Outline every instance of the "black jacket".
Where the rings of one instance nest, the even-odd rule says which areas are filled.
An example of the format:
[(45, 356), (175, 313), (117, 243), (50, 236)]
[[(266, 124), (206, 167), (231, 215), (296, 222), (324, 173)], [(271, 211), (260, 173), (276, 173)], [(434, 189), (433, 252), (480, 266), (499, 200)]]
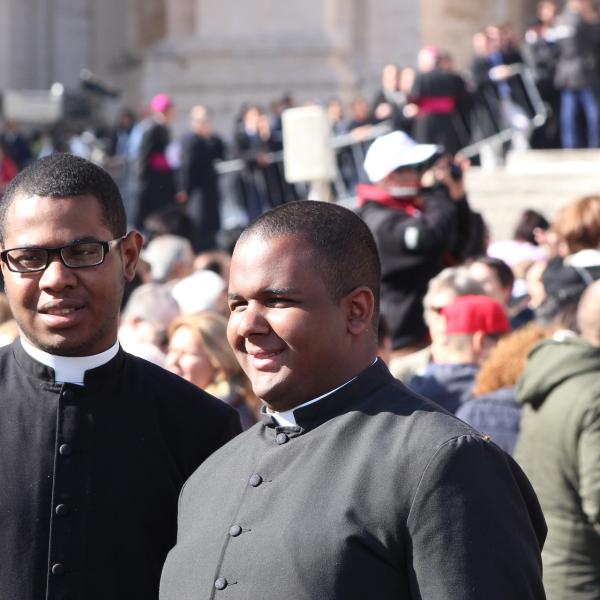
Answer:
[(600, 25), (596, 23), (587, 23), (580, 14), (566, 10), (560, 15), (558, 30), (560, 37), (559, 43), (560, 53), (556, 71), (555, 82), (559, 89), (579, 89), (597, 86), (600, 82), (598, 48), (600, 37)]
[(86, 373), (84, 386), (54, 383), (54, 371), (32, 359), (17, 341), (11, 346), (0, 349), (0, 546), (0, 599), (5, 600), (149, 600), (157, 597), (160, 572), (164, 558), (175, 541), (177, 496), (184, 481), (206, 457), (240, 431), (239, 419), (230, 407), (159, 367), (120, 351), (109, 363)]
[(457, 229), (456, 203), (451, 200), (445, 188), (439, 187), (425, 193), (422, 212), (412, 215), (404, 210), (389, 207), (376, 201), (370, 201), (367, 194), (363, 200), (365, 204), (357, 211), (373, 233), (380, 255), (382, 271), (381, 310), (388, 321), (392, 336), (392, 347), (396, 349), (422, 341), (427, 337), (427, 328), (424, 321), (422, 301), (429, 282), (445, 265), (445, 253), (452, 247)]
[(415, 120), (414, 137), (419, 143), (442, 145), (447, 152), (454, 154), (461, 148), (469, 144), (469, 136), (466, 128), (468, 103), (468, 96), (464, 80), (457, 74), (436, 69), (432, 71), (417, 74), (410, 95), (411, 101), (423, 108), (426, 100), (445, 98), (454, 102), (454, 109), (446, 113), (432, 112), (425, 111), (420, 113)]
[(214, 136), (207, 138), (202, 137), (190, 131), (182, 140), (181, 147), (180, 189), (188, 194), (188, 202), (198, 202), (196, 213), (197, 228), (196, 251), (213, 249), (216, 244), (215, 236), (221, 227), (220, 204), (220, 194), (218, 182), (218, 176), (213, 163), (217, 160), (225, 160), (225, 146), (221, 138)]
[(378, 361), (347, 385), (319, 401), (295, 411), (297, 427), (277, 427), (269, 416), (207, 459), (185, 485), (180, 501), (178, 543), (168, 556), (161, 580), (161, 600), (203, 600), (225, 598), (229, 600), (362, 600), (374, 598), (381, 600), (543, 600), (540, 551), (545, 535), (545, 522), (531, 486), (514, 460), (474, 430), (425, 399), (411, 393)]

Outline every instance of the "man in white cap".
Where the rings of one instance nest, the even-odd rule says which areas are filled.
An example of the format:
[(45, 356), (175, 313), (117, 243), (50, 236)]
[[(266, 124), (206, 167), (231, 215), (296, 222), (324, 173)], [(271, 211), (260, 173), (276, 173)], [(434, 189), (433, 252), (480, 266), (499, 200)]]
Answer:
[(370, 228), (376, 240), (382, 263), (382, 282), (381, 311), (389, 322), (392, 335), (392, 346), (395, 358), (424, 348), (427, 342), (427, 329), (423, 317), (422, 302), (429, 280), (445, 267), (444, 256), (456, 238), (458, 227), (457, 205), (468, 212), (462, 179), (452, 179), (448, 162), (438, 162), (434, 171), (437, 175), (435, 186), (426, 189), (422, 187), (423, 173), (432, 166), (440, 155), (437, 145), (418, 144), (403, 132), (397, 131), (376, 139), (367, 152), (364, 169), (372, 185), (359, 185), (357, 189), (359, 200), (358, 213)]

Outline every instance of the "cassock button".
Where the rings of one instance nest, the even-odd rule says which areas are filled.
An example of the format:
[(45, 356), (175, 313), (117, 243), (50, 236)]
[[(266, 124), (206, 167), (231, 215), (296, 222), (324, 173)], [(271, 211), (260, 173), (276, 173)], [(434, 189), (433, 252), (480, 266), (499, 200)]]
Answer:
[(70, 510), (68, 505), (64, 504), (58, 504), (55, 509), (55, 514), (60, 517), (66, 516), (69, 514)]
[(230, 527), (229, 532), (230, 536), (235, 537), (239, 536), (242, 532), (242, 528), (238, 525), (233, 525), (235, 526)]
[(254, 474), (250, 477), (249, 482), (250, 486), (255, 487), (256, 487), (260, 486), (263, 481), (263, 478), (258, 474)]
[(59, 448), (59, 454), (63, 456), (70, 456), (72, 453), (72, 447), (68, 444), (62, 444)]
[(61, 563), (56, 563), (51, 567), (51, 571), (53, 575), (58, 576), (62, 576), (65, 572), (65, 568), (63, 564)]
[(75, 396), (75, 392), (73, 390), (69, 389), (65, 389), (62, 393), (62, 398), (66, 400), (73, 400)]
[(215, 581), (214, 586), (217, 590), (223, 590), (227, 587), (228, 583), (226, 579), (222, 577), (220, 577)]
[(276, 437), (276, 441), (278, 445), (282, 445), (287, 443), (289, 441), (289, 437), (284, 433), (279, 433)]

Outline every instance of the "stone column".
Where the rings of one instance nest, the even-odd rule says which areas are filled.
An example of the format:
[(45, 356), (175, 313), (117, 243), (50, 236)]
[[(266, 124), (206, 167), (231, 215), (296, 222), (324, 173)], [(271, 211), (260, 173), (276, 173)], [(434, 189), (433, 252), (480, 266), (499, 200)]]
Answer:
[(195, 30), (196, 6), (195, 0), (168, 0), (166, 8), (167, 35), (171, 37), (176, 36), (184, 36), (192, 34)]
[[(194, 34), (186, 36), (170, 36), (152, 49), (145, 64), (144, 93), (147, 97), (161, 89), (171, 92), (176, 98), (180, 115), (178, 125), (181, 130), (185, 124), (187, 111), (195, 104), (204, 103), (213, 109), (218, 130), (227, 137), (231, 137), (234, 117), (244, 102), (255, 102), (267, 107), (270, 102), (285, 92), (291, 92), (298, 102), (309, 100), (325, 100), (336, 93), (343, 70), (337, 66), (336, 43), (326, 23), (326, 3), (321, 0), (278, 2), (270, 0), (254, 0), (250, 2), (235, 0), (195, 0)], [(184, 0), (177, 0), (182, 11)]]

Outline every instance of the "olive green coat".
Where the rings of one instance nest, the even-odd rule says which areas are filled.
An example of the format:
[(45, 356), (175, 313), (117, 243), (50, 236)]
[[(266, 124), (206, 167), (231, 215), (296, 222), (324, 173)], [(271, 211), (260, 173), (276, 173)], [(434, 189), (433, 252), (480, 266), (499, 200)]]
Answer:
[(533, 484), (545, 515), (549, 531), (543, 553), (544, 581), (548, 600), (597, 600), (600, 596), (600, 348), (593, 347), (581, 339), (573, 337), (561, 342), (550, 340), (539, 344), (533, 351), (519, 383), (519, 399), (524, 406), (520, 436), (516, 450), (516, 458)]

